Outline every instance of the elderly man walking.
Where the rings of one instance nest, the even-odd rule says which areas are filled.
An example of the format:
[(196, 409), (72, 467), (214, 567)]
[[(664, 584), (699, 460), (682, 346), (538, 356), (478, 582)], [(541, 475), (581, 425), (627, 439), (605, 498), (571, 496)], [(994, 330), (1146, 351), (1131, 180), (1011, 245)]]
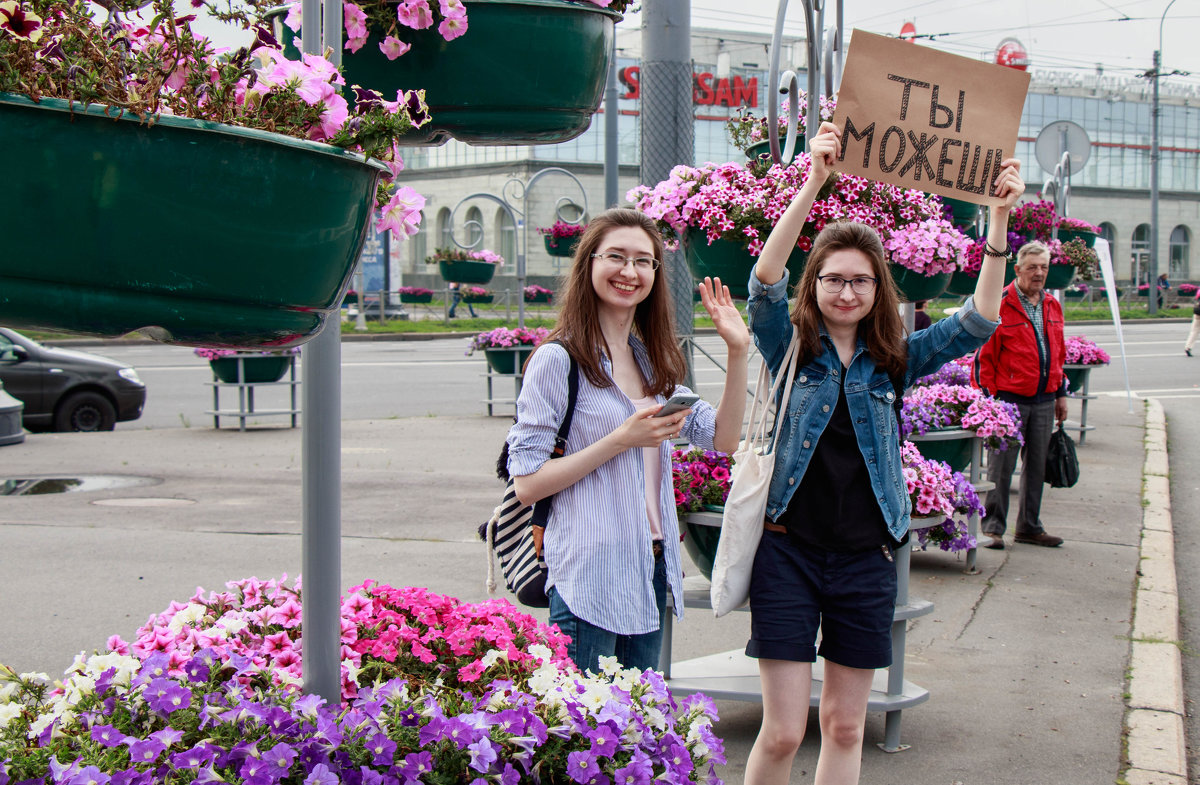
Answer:
[[(1016, 264), (1016, 280), (1005, 289), (1001, 306), (1001, 325), (977, 352), (973, 372), (973, 383), (997, 399), (1015, 404), (1019, 410), (1024, 444), (1020, 451), (1022, 466), (1014, 541), (1054, 548), (1062, 544), (1063, 538), (1046, 533), (1040, 515), (1047, 450), (1055, 422), (1062, 423), (1066, 418), (1066, 385), (1063, 372), (1064, 354), (1063, 312), (1060, 303), (1043, 291), (1050, 261), (1050, 250), (1040, 242), (1029, 242), (1020, 249)], [(991, 538), (983, 547), (1004, 549), (1012, 476), (1017, 458), (1017, 449), (989, 452), (988, 479), (996, 485), (987, 495), (982, 531)]]

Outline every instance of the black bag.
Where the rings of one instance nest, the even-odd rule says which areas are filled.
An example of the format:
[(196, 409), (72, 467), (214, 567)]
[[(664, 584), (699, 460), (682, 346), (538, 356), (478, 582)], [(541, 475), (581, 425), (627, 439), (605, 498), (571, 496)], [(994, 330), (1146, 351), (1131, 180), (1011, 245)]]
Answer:
[(1044, 481), (1052, 487), (1059, 488), (1071, 488), (1077, 483), (1080, 471), (1074, 442), (1060, 424), (1057, 430), (1052, 433), (1047, 454)]
[[(501, 503), (495, 509), (491, 518), (479, 527), (479, 537), (488, 543), (488, 571), (487, 586), (489, 594), (494, 594), (496, 586), (494, 572), (495, 557), (499, 557), (506, 585), (521, 605), (544, 609), (550, 605), (546, 593), (547, 568), (542, 553), (542, 535), (548, 518), (553, 496), (542, 499), (531, 507), (522, 505), (516, 496), (513, 482), (508, 472), (508, 444), (506, 440), (497, 462), (497, 474), (506, 484)], [(551, 458), (561, 457), (564, 453), (578, 395), (578, 367), (575, 359), (571, 356), (568, 386), (568, 402), (564, 418), (558, 432)]]

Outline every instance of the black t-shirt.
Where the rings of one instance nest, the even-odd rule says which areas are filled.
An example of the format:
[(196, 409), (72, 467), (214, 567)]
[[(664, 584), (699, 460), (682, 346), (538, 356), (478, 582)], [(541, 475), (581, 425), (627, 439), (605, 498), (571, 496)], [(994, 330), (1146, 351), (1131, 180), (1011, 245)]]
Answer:
[(799, 545), (815, 547), (834, 552), (856, 552), (880, 548), (883, 544), (895, 545), (871, 486), (869, 473), (855, 434), (843, 383), (830, 420), (819, 439), (806, 471), (787, 507), (776, 521), (788, 529), (789, 536)]

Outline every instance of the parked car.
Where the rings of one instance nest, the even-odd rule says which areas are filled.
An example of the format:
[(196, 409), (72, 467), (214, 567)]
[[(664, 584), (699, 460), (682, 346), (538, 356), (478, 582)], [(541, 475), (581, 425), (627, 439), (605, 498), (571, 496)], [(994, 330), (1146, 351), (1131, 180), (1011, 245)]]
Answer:
[(24, 403), (23, 426), (30, 430), (89, 431), (113, 430), (115, 422), (140, 418), (146, 398), (146, 389), (135, 369), (123, 363), (93, 354), (45, 346), (7, 328), (0, 328), (0, 379), (6, 392)]

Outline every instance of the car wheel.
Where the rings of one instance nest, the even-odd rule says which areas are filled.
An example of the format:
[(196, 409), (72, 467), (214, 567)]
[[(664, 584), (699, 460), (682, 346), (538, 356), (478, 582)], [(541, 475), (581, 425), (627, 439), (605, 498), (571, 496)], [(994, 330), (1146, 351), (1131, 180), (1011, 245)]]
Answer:
[(55, 431), (107, 431), (115, 429), (116, 413), (113, 404), (101, 393), (84, 391), (71, 394), (60, 403), (55, 416)]

